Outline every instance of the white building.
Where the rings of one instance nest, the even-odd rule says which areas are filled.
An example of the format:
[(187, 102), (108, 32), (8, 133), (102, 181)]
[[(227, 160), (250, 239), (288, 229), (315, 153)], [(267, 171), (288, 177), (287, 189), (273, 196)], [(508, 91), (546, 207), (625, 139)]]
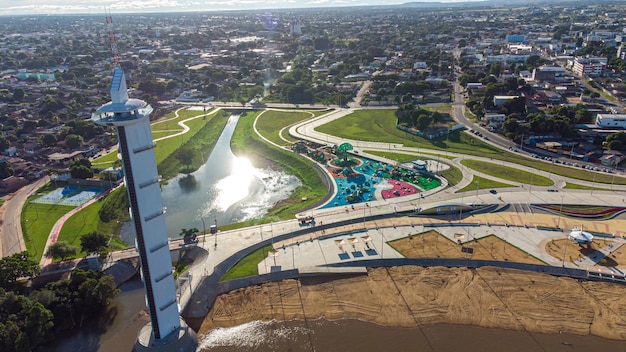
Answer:
[(598, 76), (603, 75), (606, 69), (607, 62), (607, 58), (603, 57), (576, 57), (573, 62), (571, 66), (574, 73), (578, 75)]
[(596, 125), (601, 128), (621, 128), (626, 129), (626, 114), (602, 114), (598, 113), (596, 117)]
[(302, 35), (301, 25), (299, 21), (295, 21), (295, 22), (290, 24), (290, 34), (293, 35), (298, 35), (296, 36)]
[(418, 61), (414, 63), (413, 68), (414, 69), (427, 69), (428, 67), (427, 63), (423, 61)]
[(499, 128), (506, 119), (506, 115), (504, 114), (485, 114), (484, 118), (488, 123), (489, 127)]
[(520, 96), (500, 96), (496, 95), (493, 99), (494, 106), (501, 106), (504, 102), (518, 98)]
[(530, 55), (510, 55), (504, 54), (502, 55), (489, 55), (485, 57), (485, 62), (488, 63), (505, 62), (510, 63), (514, 62), (519, 63), (523, 63), (527, 60)]

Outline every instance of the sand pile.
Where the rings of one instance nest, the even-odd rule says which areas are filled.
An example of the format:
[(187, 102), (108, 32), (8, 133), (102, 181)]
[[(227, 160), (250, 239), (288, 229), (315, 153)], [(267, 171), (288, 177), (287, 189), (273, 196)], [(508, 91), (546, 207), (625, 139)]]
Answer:
[(584, 335), (592, 334), (608, 338), (626, 340), (626, 297), (623, 285), (605, 283), (581, 282), (572, 279), (499, 268), (482, 268), (478, 269), (404, 266), (400, 267), (370, 269), (367, 275), (345, 278), (325, 277), (290, 280), (245, 288), (220, 296), (199, 330), (201, 334), (215, 327), (232, 326), (255, 320), (330, 319), (359, 319), (390, 326), (411, 326), (436, 323), (455, 323), (545, 333), (567, 332)]

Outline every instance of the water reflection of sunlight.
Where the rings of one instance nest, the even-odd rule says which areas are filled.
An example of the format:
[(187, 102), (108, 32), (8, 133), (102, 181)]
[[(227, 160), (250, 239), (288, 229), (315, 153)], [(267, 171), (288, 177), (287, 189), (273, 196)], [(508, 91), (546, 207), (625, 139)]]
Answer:
[(245, 198), (248, 194), (250, 185), (253, 179), (255, 170), (247, 158), (236, 157), (234, 160), (232, 167), (231, 174), (217, 182), (215, 186), (217, 195), (215, 202), (215, 207), (222, 211), (224, 211), (237, 202)]

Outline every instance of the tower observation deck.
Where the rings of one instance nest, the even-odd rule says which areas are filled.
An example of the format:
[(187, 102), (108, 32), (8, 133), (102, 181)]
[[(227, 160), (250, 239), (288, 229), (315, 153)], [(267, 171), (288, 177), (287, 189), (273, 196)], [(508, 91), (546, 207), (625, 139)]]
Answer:
[(131, 219), (136, 233), (136, 247), (140, 260), (142, 279), (145, 287), (146, 303), (151, 321), (139, 332), (134, 351), (171, 351), (195, 351), (197, 341), (194, 331), (187, 326), (180, 316), (176, 294), (164, 216), (165, 212), (162, 200), (154, 150), (155, 144), (152, 139), (149, 121), (149, 116), (153, 108), (143, 100), (129, 98), (124, 73), (121, 68), (115, 68), (113, 76), (110, 91), (112, 101), (103, 105), (92, 114), (91, 120), (97, 124), (116, 127), (119, 139), (119, 150), (122, 156), (126, 187), (129, 199)]

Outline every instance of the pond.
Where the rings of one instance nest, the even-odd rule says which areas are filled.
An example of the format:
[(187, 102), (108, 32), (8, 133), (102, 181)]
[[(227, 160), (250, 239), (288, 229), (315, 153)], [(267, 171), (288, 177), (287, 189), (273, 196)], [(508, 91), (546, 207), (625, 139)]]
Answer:
[[(254, 168), (247, 159), (235, 156), (230, 147), (230, 141), (241, 115), (231, 115), (205, 164), (196, 171), (188, 175), (180, 174), (162, 186), (162, 198), (166, 211), (165, 220), (169, 238), (178, 238), (182, 228), (197, 228), (201, 231), (213, 224), (221, 225), (239, 222), (263, 216), (272, 206), (281, 200), (288, 198), (300, 183), (298, 179), (279, 170)], [(122, 237), (126, 243), (134, 243), (134, 234), (132, 234), (132, 226), (125, 226), (122, 232)]]

